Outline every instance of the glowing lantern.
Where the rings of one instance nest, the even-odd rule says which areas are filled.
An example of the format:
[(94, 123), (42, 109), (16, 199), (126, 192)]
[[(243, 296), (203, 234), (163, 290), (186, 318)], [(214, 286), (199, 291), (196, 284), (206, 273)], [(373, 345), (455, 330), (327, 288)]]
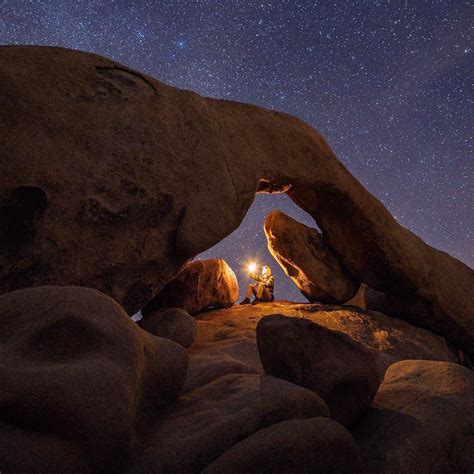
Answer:
[(257, 269), (257, 264), (254, 262), (253, 262), (248, 265), (248, 272), (250, 273), (254, 273)]

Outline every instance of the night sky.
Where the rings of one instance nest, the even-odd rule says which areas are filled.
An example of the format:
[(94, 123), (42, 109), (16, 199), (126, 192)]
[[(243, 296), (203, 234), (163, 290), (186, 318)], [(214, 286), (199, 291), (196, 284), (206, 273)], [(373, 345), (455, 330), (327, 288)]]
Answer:
[[(472, 7), (461, 1), (287, 1), (94, 1), (62, 0), (53, 1), (0, 0), (0, 43), (56, 45), (93, 52), (109, 57), (177, 87), (195, 90), (202, 95), (246, 102), (291, 113), (305, 120), (324, 135), (337, 155), (366, 188), (378, 197), (399, 221), (430, 244), (474, 267), (473, 231), (474, 217), (472, 133), (472, 73), (474, 66), (471, 32), (474, 16)], [(264, 216), (272, 209), (280, 209), (308, 225), (315, 224), (284, 195), (258, 196), (239, 229), (203, 256), (225, 258), (238, 275), (242, 287), (247, 283), (240, 272), (244, 261), (252, 257), (271, 265), (276, 274), (276, 297), (303, 301), (303, 297), (283, 274), (266, 249), (266, 241), (261, 228)]]

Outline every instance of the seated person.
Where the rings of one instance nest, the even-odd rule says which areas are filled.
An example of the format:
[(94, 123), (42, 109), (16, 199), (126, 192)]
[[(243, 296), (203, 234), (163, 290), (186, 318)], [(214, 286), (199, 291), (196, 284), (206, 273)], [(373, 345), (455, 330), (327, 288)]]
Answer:
[(251, 303), (254, 305), (260, 302), (270, 302), (274, 300), (274, 278), (271, 274), (271, 270), (269, 266), (265, 265), (262, 268), (260, 276), (257, 272), (249, 273), (249, 277), (255, 280), (257, 282), (248, 286), (245, 299), (239, 304), (249, 304), (251, 295), (255, 295), (255, 300)]

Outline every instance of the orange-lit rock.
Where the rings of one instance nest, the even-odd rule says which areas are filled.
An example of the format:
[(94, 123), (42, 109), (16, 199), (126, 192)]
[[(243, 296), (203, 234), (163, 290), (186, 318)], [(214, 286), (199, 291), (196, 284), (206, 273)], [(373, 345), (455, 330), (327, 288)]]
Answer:
[(359, 283), (349, 271), (340, 262), (331, 250), (325, 245), (321, 234), (314, 229), (300, 223), (279, 211), (273, 211), (265, 217), (264, 228), (269, 250), (286, 273), (310, 302), (335, 303), (343, 303), (351, 298), (358, 291)]
[(228, 307), (233, 305), (238, 298), (239, 290), (238, 284), (235, 274), (225, 261), (221, 259), (196, 260), (186, 265), (176, 278), (166, 285), (163, 289), (142, 311), (145, 317), (154, 309), (163, 308), (181, 308), (189, 313), (196, 313), (210, 307)]
[(407, 359), (428, 359), (455, 362), (459, 361), (456, 352), (446, 344), (445, 339), (421, 328), (415, 327), (401, 320), (393, 318), (377, 312), (362, 310), (354, 307), (314, 304), (298, 304), (280, 301), (252, 306), (235, 305), (226, 309), (207, 311), (196, 315), (198, 330), (194, 344), (187, 350), (190, 357), (187, 378), (184, 391), (187, 391), (209, 382), (219, 376), (231, 373), (260, 373), (264, 370), (261, 365), (256, 344), (256, 326), (262, 318), (269, 315), (278, 314), (294, 318), (305, 318), (329, 329), (343, 333), (367, 348), (375, 350), (378, 376), (382, 378), (387, 368), (396, 361)]

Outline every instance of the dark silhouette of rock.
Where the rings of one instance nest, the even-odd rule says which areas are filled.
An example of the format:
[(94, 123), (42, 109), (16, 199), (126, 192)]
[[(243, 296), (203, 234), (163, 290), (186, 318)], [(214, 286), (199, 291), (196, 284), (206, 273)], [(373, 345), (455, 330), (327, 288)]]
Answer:
[(166, 285), (163, 289), (142, 311), (144, 316), (158, 308), (165, 308), (178, 307), (191, 314), (199, 312), (210, 307), (228, 307), (233, 305), (238, 298), (239, 290), (238, 284), (235, 274), (225, 261), (221, 259), (196, 260), (186, 265), (176, 278)]
[(139, 326), (153, 335), (174, 341), (185, 347), (189, 347), (193, 343), (197, 330), (197, 324), (194, 318), (185, 311), (179, 308), (167, 308), (154, 310), (145, 317), (138, 321)]
[(342, 166), (322, 136), (296, 117), (246, 104), (204, 98), (192, 92), (175, 89), (108, 59), (92, 54), (58, 48), (33, 46), (1, 46), (0, 51), (0, 121), (3, 125), (0, 168), (0, 292), (44, 284), (69, 284), (93, 287), (111, 295), (133, 315), (155, 296), (189, 260), (230, 234), (240, 224), (256, 193), (285, 191), (299, 206), (313, 216), (323, 235), (323, 242), (358, 280), (388, 295), (389, 300), (402, 303), (400, 315), (408, 321), (442, 335), (470, 354), (474, 353), (474, 271), (445, 253), (434, 249), (398, 223), (381, 203)]
[(356, 294), (349, 300), (345, 302), (345, 305), (352, 305), (360, 308), (379, 312), (396, 317), (396, 309), (389, 305), (385, 293), (371, 289), (365, 284), (362, 283)]
[(220, 455), (239, 442), (259, 430), (288, 419), (323, 417), (328, 416), (328, 410), (322, 399), (312, 392), (285, 381), (268, 376), (231, 374), (220, 378), (185, 395), (175, 404), (162, 413), (152, 433), (144, 440), (145, 446), (132, 472), (166, 472), (193, 473), (200, 472)]
[(204, 470), (202, 474), (248, 474), (273, 473), (300, 474), (325, 473), (352, 474), (365, 472), (360, 453), (356, 444), (349, 432), (340, 425), (332, 420), (322, 417), (309, 419), (285, 421), (260, 430), (232, 447)]
[(369, 349), (376, 349), (377, 374), (382, 378), (387, 368), (396, 361), (407, 359), (428, 359), (459, 362), (456, 352), (449, 348), (444, 339), (423, 329), (415, 327), (401, 320), (392, 318), (380, 313), (363, 310), (353, 307), (313, 304), (298, 304), (287, 302), (276, 301), (252, 307), (236, 305), (230, 308), (203, 312), (195, 316), (198, 324), (198, 333), (195, 341), (188, 351), (190, 359), (185, 391), (195, 388), (220, 376), (231, 373), (261, 373), (262, 369), (257, 350), (255, 328), (262, 317), (274, 314), (281, 314), (289, 317), (306, 318), (329, 329), (342, 332)]
[(354, 435), (368, 464), (369, 472), (378, 474), (393, 473), (472, 473), (474, 454), (474, 372), (462, 366), (446, 362), (424, 361), (399, 361), (388, 369), (384, 380), (373, 402), (373, 408), (361, 421), (354, 431)]
[(257, 325), (257, 345), (262, 364), (267, 374), (284, 379), (313, 391), (323, 398), (328, 406), (332, 418), (347, 427), (351, 426), (369, 406), (378, 389), (381, 379), (378, 374), (375, 351), (366, 348), (343, 333), (331, 330), (302, 318), (290, 318), (279, 315), (265, 316)]
[(0, 296), (0, 346), (1, 350), (0, 373), (0, 470), (5, 473), (98, 472), (123, 472), (132, 456), (137, 431), (143, 430), (157, 411), (178, 397), (184, 382), (187, 365), (186, 351), (174, 342), (152, 336), (139, 328), (112, 299), (95, 290), (85, 288), (45, 286), (16, 291)]
[(320, 233), (316, 230), (302, 224), (279, 211), (273, 211), (265, 217), (264, 229), (268, 244), (269, 251), (307, 299), (311, 302), (334, 303), (338, 304), (343, 303), (350, 299), (357, 291), (359, 284), (347, 269), (340, 262), (333, 253), (325, 244)]

